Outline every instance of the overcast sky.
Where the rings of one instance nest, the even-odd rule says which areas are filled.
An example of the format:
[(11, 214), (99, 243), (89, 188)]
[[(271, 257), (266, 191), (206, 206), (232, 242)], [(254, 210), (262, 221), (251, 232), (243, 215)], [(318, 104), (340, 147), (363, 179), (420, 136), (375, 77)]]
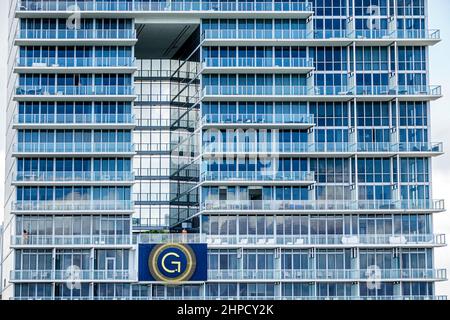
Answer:
[[(447, 155), (433, 159), (433, 198), (438, 199), (446, 199), (446, 206), (450, 206), (450, 124), (450, 21), (449, 17), (450, 9), (450, 0), (429, 0), (429, 11), (430, 21), (429, 28), (434, 29), (441, 29), (441, 35), (444, 41), (431, 49), (431, 57), (430, 61), (431, 69), (431, 84), (438, 84), (443, 86), (444, 98), (432, 103), (432, 133), (434, 142), (444, 142), (444, 147)], [(0, 105), (3, 113), (6, 109), (6, 70), (8, 27), (8, 0), (0, 0)], [(4, 154), (5, 126), (4, 121), (5, 117), (2, 113), (0, 117), (0, 156), (0, 200), (2, 204), (4, 192), (3, 182), (4, 170)], [(450, 214), (442, 213), (434, 216), (435, 233), (447, 233), (447, 241), (450, 241)], [(450, 247), (436, 250), (436, 268), (450, 268)], [(450, 296), (450, 283), (446, 282), (437, 284), (437, 294)], [(3, 213), (0, 212), (0, 220)]]

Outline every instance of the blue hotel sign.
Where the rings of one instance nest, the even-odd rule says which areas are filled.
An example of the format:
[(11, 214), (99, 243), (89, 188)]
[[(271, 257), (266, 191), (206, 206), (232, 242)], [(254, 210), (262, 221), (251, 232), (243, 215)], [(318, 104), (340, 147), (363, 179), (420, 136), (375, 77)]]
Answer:
[(157, 281), (173, 283), (195, 281), (207, 281), (207, 244), (178, 244), (170, 243), (168, 244), (139, 244), (139, 281)]

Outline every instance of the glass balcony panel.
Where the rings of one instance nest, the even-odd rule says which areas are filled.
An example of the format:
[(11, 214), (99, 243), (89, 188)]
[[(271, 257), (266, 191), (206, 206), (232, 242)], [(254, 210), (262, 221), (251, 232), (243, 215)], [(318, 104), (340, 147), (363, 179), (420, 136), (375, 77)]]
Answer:
[(133, 209), (134, 205), (132, 201), (122, 200), (94, 200), (62, 201), (56, 200), (54, 201), (17, 201), (12, 203), (12, 210), (15, 211), (76, 211), (80, 210), (91, 211), (101, 210), (102, 211), (108, 210), (115, 211), (128, 211)]
[(375, 210), (436, 210), (440, 211), (445, 209), (443, 200), (362, 200), (356, 201), (348, 200), (344, 201), (332, 200), (328, 201), (324, 200), (238, 200), (222, 200), (220, 201), (206, 200), (201, 204), (202, 210), (236, 210), (240, 211), (255, 210), (264, 210), (277, 211), (290, 210), (303, 211), (332, 210), (341, 211), (364, 210), (368, 211)]
[(99, 152), (100, 153), (106, 152), (119, 153), (130, 153), (134, 152), (134, 148), (133, 144), (129, 143), (19, 143), (15, 144), (13, 150), (18, 153), (72, 153), (76, 152), (85, 153)]
[(65, 86), (27, 86), (18, 86), (16, 89), (16, 95), (20, 96), (25, 95), (41, 96), (43, 95), (47, 96), (49, 95), (66, 96), (101, 95), (134, 95), (134, 90), (133, 86)]
[(41, 172), (23, 172), (19, 171), (17, 174), (16, 181), (25, 182), (69, 182), (84, 181), (88, 182), (103, 181), (107, 182), (128, 181), (134, 181), (134, 174), (131, 172), (122, 171), (124, 172), (108, 172), (104, 171), (94, 172), (83, 171), (79, 172), (75, 171), (71, 172), (61, 172), (57, 171)]

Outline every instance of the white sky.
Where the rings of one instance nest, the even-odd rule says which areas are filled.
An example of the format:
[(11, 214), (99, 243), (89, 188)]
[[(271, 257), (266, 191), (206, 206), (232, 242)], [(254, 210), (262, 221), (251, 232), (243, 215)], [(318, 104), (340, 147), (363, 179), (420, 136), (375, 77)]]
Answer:
[[(438, 199), (446, 199), (446, 206), (450, 207), (450, 110), (446, 109), (450, 107), (450, 21), (449, 17), (450, 7), (450, 0), (429, 0), (430, 28), (441, 29), (441, 35), (444, 41), (431, 49), (430, 69), (431, 75), (431, 84), (442, 85), (445, 97), (436, 102), (432, 102), (432, 126), (433, 142), (444, 142), (444, 148), (447, 154), (434, 160), (433, 165), (433, 198)], [(6, 109), (6, 81), (7, 73), (6, 69), (8, 28), (8, 0), (0, 0), (0, 106), (3, 113)], [(4, 122), (6, 117), (2, 114), (0, 118), (0, 159), (0, 221), (2, 221), (4, 188), (3, 184), (4, 176), (4, 164), (5, 126)], [(447, 233), (447, 241), (450, 242), (450, 216), (446, 213), (442, 213), (435, 216), (434, 222), (435, 228), (435, 233)], [(436, 268), (450, 268), (450, 246), (436, 250)], [(450, 282), (437, 283), (437, 295), (450, 295)]]

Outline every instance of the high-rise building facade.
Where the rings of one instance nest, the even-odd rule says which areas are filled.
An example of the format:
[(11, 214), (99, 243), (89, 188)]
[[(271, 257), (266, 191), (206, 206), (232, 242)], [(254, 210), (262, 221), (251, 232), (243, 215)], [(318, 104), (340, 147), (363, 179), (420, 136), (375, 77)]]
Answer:
[(436, 294), (435, 282), (447, 280), (446, 271), (434, 265), (434, 248), (446, 245), (445, 236), (433, 233), (433, 213), (444, 212), (444, 201), (432, 199), (432, 158), (443, 153), (442, 143), (431, 143), (431, 102), (441, 97), (441, 87), (429, 84), (429, 47), (440, 41), (440, 31), (428, 29), (427, 0), (59, 0), (10, 0), (9, 93), (7, 111), (7, 146), (2, 297), (11, 299), (444, 299)]

